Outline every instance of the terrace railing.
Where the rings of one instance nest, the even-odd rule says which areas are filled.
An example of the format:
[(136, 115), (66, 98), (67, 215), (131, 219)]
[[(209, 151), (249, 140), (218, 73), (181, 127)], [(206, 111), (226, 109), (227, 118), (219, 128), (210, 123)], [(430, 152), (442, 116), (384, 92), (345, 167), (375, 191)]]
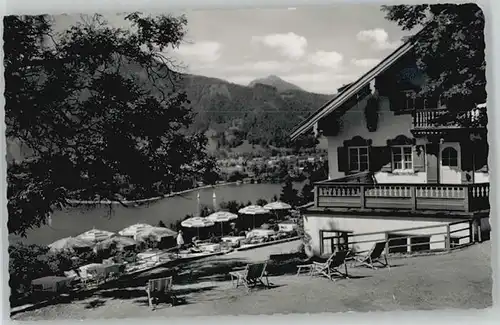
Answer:
[[(460, 221), (444, 224), (408, 228), (404, 229), (396, 229), (388, 231), (382, 231), (362, 233), (351, 233), (347, 234), (347, 243), (341, 245), (357, 252), (359, 246), (369, 247), (378, 242), (386, 242), (385, 254), (425, 253), (435, 251), (451, 251), (474, 243), (481, 240), (481, 234), (480, 230), (473, 220), (462, 220)], [(322, 237), (323, 240), (330, 240), (334, 242), (339, 242), (345, 239), (343, 235), (335, 236)], [(411, 240), (416, 239), (429, 236), (429, 240), (425, 242), (415, 242)], [(324, 241), (321, 250), (321, 254), (324, 254)]]
[(445, 118), (449, 114), (449, 110), (417, 110), (413, 112), (413, 129), (438, 129), (455, 128), (478, 127), (486, 127), (486, 110), (483, 108), (476, 108), (471, 110), (458, 113), (452, 120)]
[(341, 208), (365, 210), (370, 209), (407, 210), (414, 211), (446, 211), (471, 212), (489, 209), (489, 183), (467, 184), (372, 184), (323, 182), (315, 184), (315, 206), (326, 208)]

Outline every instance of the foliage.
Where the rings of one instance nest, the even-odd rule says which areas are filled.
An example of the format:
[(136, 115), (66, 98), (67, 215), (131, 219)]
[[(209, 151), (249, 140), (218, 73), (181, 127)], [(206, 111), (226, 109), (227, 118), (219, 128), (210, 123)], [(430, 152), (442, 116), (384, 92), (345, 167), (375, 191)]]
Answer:
[(298, 196), (298, 192), (293, 186), (292, 180), (289, 178), (287, 178), (282, 188), (280, 196), (280, 201), (290, 204), (292, 207), (297, 205), (299, 197)]
[(219, 207), (222, 209), (220, 210), (225, 210), (232, 213), (237, 214), (239, 209), (243, 208), (244, 206), (245, 205), (241, 202), (238, 202), (234, 200), (233, 200), (225, 202), (225, 201), (220, 202)]
[(306, 182), (303, 187), (300, 194), (300, 204), (303, 205), (314, 201), (314, 194), (313, 189), (314, 191), (314, 187), (313, 182), (312, 184), (310, 180)]
[(440, 95), (450, 112), (448, 119), (457, 120), (458, 111), (468, 110), (486, 101), (486, 80), (485, 73), (486, 69), (485, 54), (484, 25), (484, 13), (476, 3), (458, 4), (448, 4), (383, 6), (382, 10), (386, 12), (386, 18), (395, 22), (405, 30), (410, 30), (418, 26), (426, 26), (418, 35), (418, 40), (414, 48), (418, 67), (426, 72), (428, 80), (419, 93), (435, 98)]
[(228, 181), (231, 182), (240, 181), (249, 176), (248, 175), (248, 174), (242, 172), (238, 170), (237, 170), (233, 172), (232, 172), (228, 178)]
[(201, 134), (191, 134), (186, 132), (193, 120), (186, 93), (178, 90), (176, 83), (179, 78), (174, 61), (164, 55), (164, 49), (178, 47), (185, 34), (186, 19), (182, 17), (160, 16), (153, 18), (134, 13), (124, 17), (125, 22), (134, 26), (131, 30), (111, 27), (97, 15), (58, 34), (54, 33), (48, 16), (4, 16), (4, 43), (6, 135), (10, 139), (17, 139), (32, 151), (31, 157), (11, 163), (8, 167), (8, 232), (24, 236), (28, 229), (44, 224), (54, 208), (67, 205), (67, 199), (97, 200), (106, 199), (118, 201), (157, 196), (170, 192), (176, 184), (206, 177), (212, 182), (214, 162), (205, 152), (206, 138)]
[[(288, 135), (296, 125), (306, 118), (315, 110), (329, 100), (332, 96), (310, 93), (300, 90), (289, 90), (283, 93), (268, 87), (248, 87), (234, 84), (218, 79), (192, 75), (184, 75), (181, 84), (193, 104), (196, 115), (192, 130), (203, 130), (210, 129), (217, 132), (216, 138), (220, 148), (229, 148), (241, 143), (241, 140), (248, 140), (250, 144), (265, 146), (285, 147), (290, 145)], [(225, 134), (229, 128), (233, 128), (231, 134)], [(312, 145), (311, 140), (306, 145)]]
[(159, 221), (157, 226), (159, 227), (163, 227), (166, 228), (166, 227), (165, 223), (161, 220)]
[(264, 206), (269, 203), (267, 201), (267, 200), (261, 198), (257, 200), (256, 203), (257, 205)]
[(73, 260), (71, 254), (65, 252), (57, 253), (50, 252), (48, 247), (36, 245), (28, 245), (21, 243), (16, 243), (8, 247), (9, 255), (9, 285), (14, 296), (20, 294), (29, 290), (31, 286), (31, 281), (37, 278), (50, 275), (61, 275), (66, 271), (76, 267), (77, 261)]

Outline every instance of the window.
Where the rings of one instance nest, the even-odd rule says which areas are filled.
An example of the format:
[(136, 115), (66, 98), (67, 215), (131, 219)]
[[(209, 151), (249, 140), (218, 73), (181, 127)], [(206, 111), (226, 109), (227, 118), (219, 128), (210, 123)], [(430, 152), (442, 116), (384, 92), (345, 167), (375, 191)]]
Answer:
[(327, 255), (331, 254), (335, 251), (344, 250), (348, 250), (348, 238), (349, 232), (343, 231), (334, 230), (330, 231), (320, 230), (321, 246), (321, 255)]
[(413, 170), (412, 150), (412, 146), (394, 146), (396, 147), (392, 147), (392, 160), (393, 170)]
[(458, 167), (458, 151), (451, 147), (446, 147), (442, 152), (442, 166), (454, 167)]
[(349, 171), (354, 172), (358, 172), (365, 171), (369, 169), (369, 160), (368, 147), (349, 147), (348, 155), (349, 157)]

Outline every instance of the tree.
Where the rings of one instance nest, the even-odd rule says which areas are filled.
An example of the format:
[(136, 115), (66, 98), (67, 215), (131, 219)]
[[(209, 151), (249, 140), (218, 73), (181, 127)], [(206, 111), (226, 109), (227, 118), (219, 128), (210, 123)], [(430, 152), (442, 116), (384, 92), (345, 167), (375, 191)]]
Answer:
[(160, 220), (157, 225), (158, 227), (162, 227), (166, 228), (166, 227), (165, 223), (161, 220)]
[(51, 19), (47, 16), (8, 16), (4, 18), (5, 115), (7, 139), (17, 139), (34, 153), (25, 159), (11, 162), (8, 167), (8, 232), (25, 236), (27, 229), (43, 225), (53, 209), (69, 204), (67, 199), (96, 200), (106, 199), (117, 202), (160, 195), (170, 192), (176, 183), (203, 177), (214, 165), (204, 151), (206, 139), (202, 134), (189, 134), (187, 130), (193, 118), (185, 93), (176, 88), (180, 76), (175, 62), (164, 54), (166, 49), (178, 47), (185, 34), (186, 18), (169, 16), (147, 17), (135, 12), (123, 18), (134, 28), (128, 30), (110, 27), (99, 14), (57, 34), (53, 32)]
[(458, 111), (468, 110), (486, 101), (486, 79), (485, 75), (486, 65), (485, 59), (484, 20), (483, 12), (477, 4), (470, 3), (466, 4), (400, 5), (388, 6), (381, 6), (388, 20), (394, 21), (405, 30), (410, 30), (418, 26), (425, 26), (417, 35), (418, 39), (414, 48), (418, 68), (423, 69), (429, 78), (420, 91), (420, 94), (433, 97), (441, 96), (450, 111), (447, 120), (457, 120)]
[(282, 190), (280, 196), (280, 201), (287, 203), (293, 206), (295, 206), (297, 202), (298, 196), (298, 192), (297, 190), (293, 188), (293, 184), (291, 180), (292, 179), (288, 177), (285, 181), (284, 186), (283, 184)]
[(261, 198), (257, 200), (256, 203), (256, 204), (260, 206), (264, 206), (269, 203), (264, 199)]
[(301, 198), (301, 202), (302, 204), (306, 204), (314, 201), (314, 194), (313, 192), (314, 186), (310, 179), (304, 185), (301, 191), (300, 198)]

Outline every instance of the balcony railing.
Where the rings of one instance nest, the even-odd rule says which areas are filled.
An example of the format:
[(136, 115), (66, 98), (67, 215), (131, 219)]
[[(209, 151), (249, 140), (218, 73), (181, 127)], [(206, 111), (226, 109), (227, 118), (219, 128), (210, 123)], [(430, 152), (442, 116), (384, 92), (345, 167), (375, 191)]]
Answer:
[(471, 212), (489, 209), (489, 183), (469, 184), (370, 184), (348, 183), (315, 183), (315, 207), (332, 208), (357, 209), (361, 210), (370, 209), (424, 211), (446, 211)]
[(438, 129), (455, 128), (478, 127), (486, 127), (486, 112), (484, 108), (477, 108), (472, 110), (458, 113), (453, 119), (447, 119), (446, 116), (450, 114), (448, 110), (416, 110), (413, 114), (413, 129)]

